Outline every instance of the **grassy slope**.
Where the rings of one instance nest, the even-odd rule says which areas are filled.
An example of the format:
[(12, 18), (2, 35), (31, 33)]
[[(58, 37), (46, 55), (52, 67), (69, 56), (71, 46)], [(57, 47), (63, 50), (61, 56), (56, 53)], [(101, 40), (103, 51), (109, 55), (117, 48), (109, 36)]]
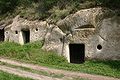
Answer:
[(31, 79), (19, 77), (15, 75), (11, 74), (1, 71), (0, 72), (0, 80), (33, 80)]
[(11, 43), (5, 42), (0, 44), (0, 56), (8, 57), (11, 58), (19, 60), (28, 62), (50, 67), (62, 69), (74, 71), (83, 72), (94, 74), (97, 74), (109, 76), (120, 78), (120, 61), (87, 61), (83, 64), (74, 64), (68, 63), (64, 57), (60, 56), (59, 56), (56, 54), (52, 52), (47, 52), (40, 49), (42, 45), (42, 43), (38, 42), (27, 44), (23, 46), (21, 46), (15, 43)]

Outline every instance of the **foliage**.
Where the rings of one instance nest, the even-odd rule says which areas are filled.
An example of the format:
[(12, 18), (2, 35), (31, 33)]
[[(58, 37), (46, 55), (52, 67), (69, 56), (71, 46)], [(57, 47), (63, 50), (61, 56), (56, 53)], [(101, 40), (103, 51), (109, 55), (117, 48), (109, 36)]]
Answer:
[[(22, 16), (24, 18), (31, 20), (45, 20), (49, 18), (50, 19), (56, 20), (55, 21), (55, 22), (59, 20), (60, 19), (62, 19), (68, 15), (72, 13), (74, 13), (79, 10), (82, 9), (91, 8), (99, 6), (106, 7), (114, 9), (118, 8), (119, 10), (120, 6), (120, 0), (0, 0), (0, 12), (1, 16), (0, 17), (4, 15), (3, 14), (8, 17), (8, 16), (12, 16), (12, 15), (16, 16), (18, 14)], [(8, 15), (5, 15), (6, 14)]]
[(67, 7), (66, 9), (62, 9), (62, 10), (57, 7), (52, 8), (54, 9), (49, 10), (49, 13), (51, 13), (51, 17), (50, 15), (49, 19), (53, 19), (53, 22), (57, 22), (58, 20), (63, 19), (68, 15), (70, 14), (70, 12), (74, 9), (71, 7)]
[(8, 11), (12, 10), (18, 5), (19, 1), (17, 0), (0, 0), (0, 14), (3, 14), (7, 12)]
[(1, 71), (0, 72), (0, 80), (33, 80), (31, 79), (19, 77), (15, 75), (11, 74)]
[(118, 8), (119, 10), (120, 6), (119, 3), (120, 5), (120, 0), (96, 0), (96, 1), (98, 5), (107, 7), (112, 8)]

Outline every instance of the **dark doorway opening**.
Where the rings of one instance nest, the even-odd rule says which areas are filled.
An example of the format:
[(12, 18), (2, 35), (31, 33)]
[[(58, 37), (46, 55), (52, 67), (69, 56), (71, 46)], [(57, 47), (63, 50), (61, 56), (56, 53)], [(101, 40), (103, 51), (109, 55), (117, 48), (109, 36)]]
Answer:
[(86, 62), (85, 61), (85, 45), (83, 44), (69, 44), (70, 58), (70, 63), (74, 63), (78, 64)]
[(29, 43), (30, 41), (30, 30), (22, 30), (24, 43)]
[(0, 29), (0, 42), (3, 41), (4, 41), (4, 29)]

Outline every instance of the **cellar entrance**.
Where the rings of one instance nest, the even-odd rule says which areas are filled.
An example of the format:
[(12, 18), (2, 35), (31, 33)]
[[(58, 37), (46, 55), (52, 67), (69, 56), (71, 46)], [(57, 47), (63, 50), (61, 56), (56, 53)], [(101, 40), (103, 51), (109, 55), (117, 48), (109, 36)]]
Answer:
[(4, 29), (0, 29), (0, 42), (3, 41), (4, 41)]
[(70, 63), (78, 63), (76, 64), (83, 63), (85, 60), (85, 45), (83, 44), (69, 44), (70, 58)]
[(29, 43), (30, 41), (30, 30), (22, 30), (23, 37), (24, 43), (25, 45), (25, 43)]

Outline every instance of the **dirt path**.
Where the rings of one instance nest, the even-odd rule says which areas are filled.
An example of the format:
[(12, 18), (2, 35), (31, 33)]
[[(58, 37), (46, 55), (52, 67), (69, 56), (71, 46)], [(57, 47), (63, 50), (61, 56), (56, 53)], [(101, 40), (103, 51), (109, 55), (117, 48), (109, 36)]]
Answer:
[(62, 79), (53, 78), (41, 75), (40, 75), (33, 73), (21, 70), (8, 67), (4, 66), (1, 66), (0, 64), (0, 70), (1, 70), (8, 73), (17, 75), (23, 77), (29, 78), (37, 80), (60, 80)]
[[(53, 69), (45, 67), (32, 64), (28, 64), (16, 61), (2, 58), (0, 58), (0, 61), (3, 62), (14, 65), (19, 66), (20, 66), (24, 67), (29, 68), (40, 71), (44, 71), (50, 73), (58, 74), (62, 74), (68, 77), (74, 77), (87, 78), (91, 80), (120, 80), (120, 79), (110, 77), (97, 75), (94, 75), (83, 73), (74, 72), (62, 70)], [(50, 80), (49, 78), (48, 80)]]

